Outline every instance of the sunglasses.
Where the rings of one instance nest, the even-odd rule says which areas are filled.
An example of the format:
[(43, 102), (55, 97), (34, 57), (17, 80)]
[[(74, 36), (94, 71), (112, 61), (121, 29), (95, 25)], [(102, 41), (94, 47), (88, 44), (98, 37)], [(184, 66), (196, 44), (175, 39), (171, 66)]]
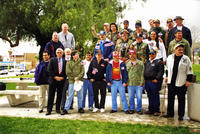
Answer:
[(149, 55), (154, 55), (155, 53), (156, 52), (152, 53), (149, 53)]

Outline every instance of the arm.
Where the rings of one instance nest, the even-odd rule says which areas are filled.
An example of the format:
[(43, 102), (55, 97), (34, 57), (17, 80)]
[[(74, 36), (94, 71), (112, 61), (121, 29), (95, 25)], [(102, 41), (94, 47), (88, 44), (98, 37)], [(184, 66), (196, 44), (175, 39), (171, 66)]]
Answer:
[(75, 49), (75, 39), (73, 35), (72, 36), (72, 40), (71, 45), (72, 43), (72, 48)]
[(84, 71), (84, 67), (80, 62), (81, 65), (80, 70), (80, 74), (78, 76), (78, 80), (82, 79), (84, 77), (85, 69)]
[(156, 80), (162, 80), (164, 72), (163, 65), (161, 61), (160, 60), (157, 64), (158, 68), (159, 68), (156, 78)]
[(112, 78), (112, 69), (111, 71), (112, 67), (111, 64), (108, 64), (106, 68), (106, 82), (111, 84)]

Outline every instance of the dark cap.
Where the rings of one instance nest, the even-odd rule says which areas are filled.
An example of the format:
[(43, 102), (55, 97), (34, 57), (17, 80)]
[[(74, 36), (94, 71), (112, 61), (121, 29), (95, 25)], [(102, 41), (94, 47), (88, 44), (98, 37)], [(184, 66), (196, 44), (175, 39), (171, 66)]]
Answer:
[(136, 36), (134, 37), (138, 38), (138, 37), (142, 38), (143, 36), (143, 34), (136, 34)]
[(159, 23), (160, 25), (160, 20), (157, 19), (152, 22), (154, 23)]
[(174, 46), (174, 50), (178, 47), (183, 47), (185, 46), (181, 44), (177, 44)]
[(180, 16), (176, 16), (174, 19), (174, 21), (178, 19), (185, 20)]
[(140, 20), (137, 20), (135, 24), (135, 27), (141, 27), (142, 25)]
[(98, 49), (95, 54), (95, 55), (98, 54), (102, 54), (101, 50), (99, 49)]
[(122, 35), (124, 32), (128, 34), (129, 32), (125, 29), (124, 28), (121, 32)]
[(182, 32), (182, 30), (178, 30), (178, 28), (175, 32), (175, 34), (178, 32)]
[(128, 20), (124, 20), (123, 24), (129, 24), (129, 21)]
[(167, 19), (167, 23), (172, 22), (174, 21), (171, 19)]
[(101, 31), (100, 30), (99, 35), (106, 35), (106, 32), (105, 31)]

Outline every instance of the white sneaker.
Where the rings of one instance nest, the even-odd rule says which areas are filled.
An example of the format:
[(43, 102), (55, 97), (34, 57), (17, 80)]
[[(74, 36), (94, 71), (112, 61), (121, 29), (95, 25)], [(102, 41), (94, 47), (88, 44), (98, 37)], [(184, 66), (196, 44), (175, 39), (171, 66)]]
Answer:
[(98, 108), (94, 108), (92, 112), (96, 113), (96, 112), (100, 110)]
[(105, 111), (105, 109), (101, 108), (100, 111), (102, 113), (106, 112)]
[(93, 111), (93, 108), (91, 107), (89, 107), (89, 111)]

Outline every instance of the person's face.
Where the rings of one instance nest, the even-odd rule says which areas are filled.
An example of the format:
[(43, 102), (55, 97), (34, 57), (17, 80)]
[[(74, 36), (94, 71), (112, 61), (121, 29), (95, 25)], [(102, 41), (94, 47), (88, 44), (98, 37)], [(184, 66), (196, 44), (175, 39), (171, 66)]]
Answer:
[(182, 19), (176, 19), (175, 21), (177, 25), (182, 25), (183, 21)]
[(58, 34), (57, 33), (53, 33), (52, 38), (52, 39), (54, 42), (58, 42)]
[(106, 39), (106, 35), (102, 34), (104, 35), (100, 35), (100, 39), (104, 41)]
[(149, 23), (150, 27), (154, 27), (153, 20), (149, 20)]
[(153, 23), (154, 25), (154, 27), (159, 27), (161, 25), (158, 23)]
[(63, 33), (66, 33), (68, 30), (68, 25), (64, 24), (63, 23), (62, 28)]
[(129, 25), (130, 24), (124, 23), (124, 29), (128, 29)]
[(135, 60), (137, 56), (136, 55), (135, 53), (130, 53), (129, 56), (130, 60)]
[(142, 41), (142, 37), (136, 37), (136, 41), (137, 43), (141, 43)]
[(63, 51), (62, 50), (58, 50), (56, 53), (57, 57), (60, 58), (63, 56)]
[(176, 39), (178, 39), (178, 40), (182, 39), (182, 35), (183, 37), (182, 32), (177, 32), (175, 35)]
[(65, 55), (71, 55), (71, 52), (69, 51), (65, 51)]
[(155, 52), (153, 53), (149, 53), (149, 58), (152, 60), (156, 58), (156, 53)]
[(90, 54), (86, 54), (86, 60), (89, 61), (92, 59), (92, 55)]
[(110, 29), (109, 25), (104, 25), (104, 30), (107, 32), (109, 32), (109, 27)]
[(102, 58), (102, 54), (96, 54), (95, 56), (99, 62)]
[(79, 58), (79, 54), (77, 53), (73, 56), (73, 60), (77, 61)]
[(150, 35), (151, 40), (155, 40), (157, 35), (156, 36), (156, 32), (152, 31)]
[(116, 26), (115, 25), (111, 25), (111, 29), (112, 31), (116, 31)]
[(174, 25), (174, 23), (172, 22), (168, 22), (167, 25), (168, 29), (172, 29)]
[(128, 38), (128, 34), (125, 32), (123, 32), (121, 37), (122, 37), (123, 40), (127, 40)]
[(49, 61), (50, 57), (48, 54), (49, 53), (43, 53), (43, 60), (46, 61), (44, 62)]
[(181, 46), (177, 47), (174, 51), (176, 56), (182, 56), (183, 54), (183, 48), (184, 47)]

